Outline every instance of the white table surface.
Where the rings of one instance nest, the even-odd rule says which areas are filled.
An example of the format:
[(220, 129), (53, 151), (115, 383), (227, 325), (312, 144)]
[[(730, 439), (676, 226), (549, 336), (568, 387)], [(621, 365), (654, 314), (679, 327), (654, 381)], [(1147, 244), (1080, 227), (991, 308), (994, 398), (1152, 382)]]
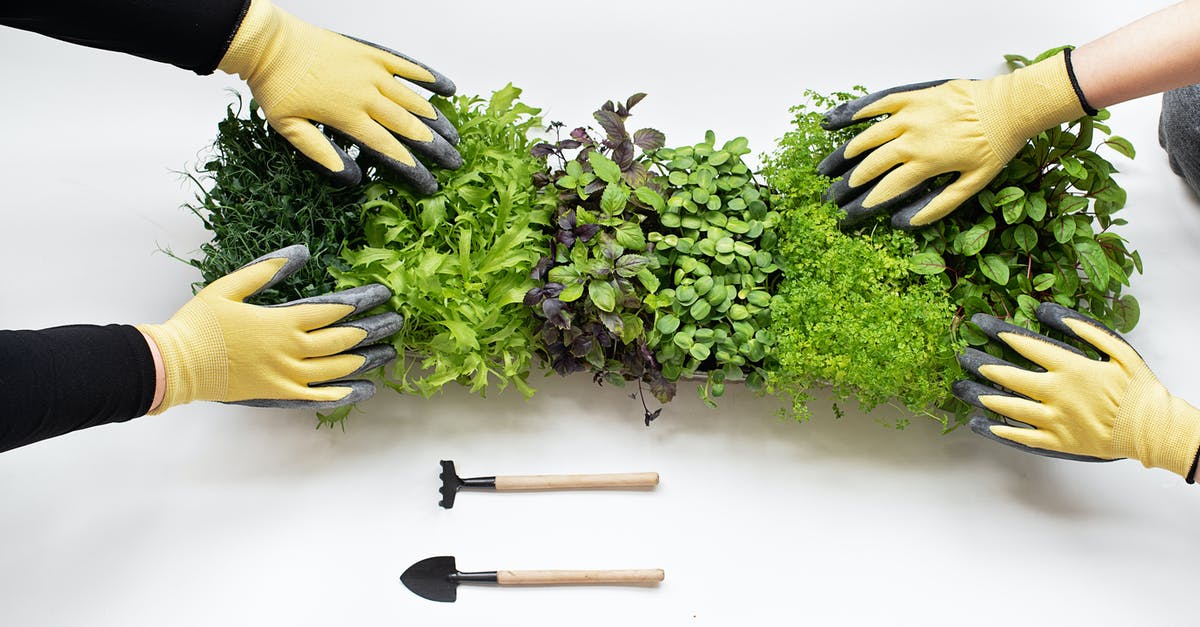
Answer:
[[(897, 416), (887, 411), (835, 419), (823, 400), (807, 425), (778, 420), (775, 402), (736, 389), (712, 412), (685, 389), (650, 429), (643, 426), (637, 401), (580, 376), (539, 380), (532, 402), (510, 392), (482, 400), (455, 388), (429, 401), (382, 392), (339, 430), (316, 430), (312, 414), (198, 403), (125, 424), (93, 429), (0, 454), (0, 625), (224, 626), (231, 625), (632, 625), (857, 624), (970, 625), (1195, 624), (1192, 580), (1200, 557), (1200, 495), (1176, 476), (1131, 462), (1087, 465), (1027, 456), (960, 430), (944, 437), (927, 421), (898, 432), (875, 423)], [(670, 144), (693, 143), (710, 127), (722, 137), (746, 135), (757, 152), (770, 150), (805, 88), (827, 91), (859, 83), (875, 88), (942, 77), (991, 75), (1001, 71), (1000, 55), (1088, 41), (1166, 2), (836, 2), (482, 2), (291, 1), (283, 4), (309, 21), (402, 49), (451, 75), (463, 93), (486, 93), (512, 80), (552, 119), (581, 122), (602, 100), (648, 91), (633, 120), (665, 130)], [(158, 251), (163, 247), (188, 255), (207, 237), (198, 220), (182, 207), (195, 191), (179, 174), (212, 138), (236, 80), (221, 74), (208, 77), (12, 30), (0, 30), (0, 109), (4, 129), (0, 171), (0, 328), (41, 328), (59, 324), (160, 321), (188, 298), (195, 271)], [(1111, 124), (1140, 150), (1135, 162), (1110, 154), (1130, 195), (1125, 233), (1145, 259), (1146, 273), (1133, 281), (1144, 314), (1130, 339), (1174, 393), (1200, 402), (1196, 371), (1200, 204), (1170, 171), (1155, 141), (1158, 97), (1117, 105)], [(664, 568), (667, 580), (658, 588), (463, 589), (456, 605), (433, 604), (404, 590), (397, 575), (419, 557), (455, 554), (462, 568)], [(456, 459), (463, 475), (658, 470), (663, 484), (651, 493), (463, 494), (452, 511), (437, 506), (438, 459)]]

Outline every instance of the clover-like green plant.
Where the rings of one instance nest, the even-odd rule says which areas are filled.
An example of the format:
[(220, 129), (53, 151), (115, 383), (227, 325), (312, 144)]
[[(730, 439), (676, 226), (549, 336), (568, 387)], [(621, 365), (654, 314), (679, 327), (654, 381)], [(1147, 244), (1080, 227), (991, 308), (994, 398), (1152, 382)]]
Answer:
[(751, 387), (760, 387), (775, 336), (769, 331), (771, 302), (779, 269), (767, 248), (774, 247), (779, 214), (768, 207), (764, 190), (742, 158), (750, 152), (747, 140), (739, 137), (717, 147), (715, 134), (709, 131), (703, 141), (693, 146), (657, 150), (651, 154), (651, 170), (665, 180), (666, 198), (651, 188), (638, 188), (638, 196), (655, 210), (658, 224), (647, 236), (656, 246), (658, 275), (665, 288), (646, 299), (656, 318), (648, 340), (670, 381), (702, 373), (707, 379), (699, 391), (705, 402), (722, 395), (726, 378), (745, 379)]

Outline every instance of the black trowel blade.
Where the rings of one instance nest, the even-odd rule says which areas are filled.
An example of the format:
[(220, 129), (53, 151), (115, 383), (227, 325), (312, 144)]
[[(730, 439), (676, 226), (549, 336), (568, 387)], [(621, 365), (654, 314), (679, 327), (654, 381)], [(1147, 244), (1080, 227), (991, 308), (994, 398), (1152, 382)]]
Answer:
[(423, 559), (413, 564), (401, 576), (401, 582), (414, 593), (426, 599), (442, 602), (456, 602), (457, 582), (451, 579), (451, 575), (458, 573), (454, 556), (439, 556)]

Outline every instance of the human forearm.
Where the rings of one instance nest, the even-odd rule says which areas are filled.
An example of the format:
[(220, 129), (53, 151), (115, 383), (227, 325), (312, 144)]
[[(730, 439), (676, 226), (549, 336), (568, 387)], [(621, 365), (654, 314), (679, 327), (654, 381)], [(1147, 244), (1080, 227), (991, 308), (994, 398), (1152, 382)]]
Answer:
[(84, 428), (131, 419), (145, 414), (150, 409), (155, 390), (155, 374), (152, 354), (138, 331), (130, 326), (89, 326), (79, 325), (32, 331), (0, 331), (0, 451), (8, 450)]
[(1092, 107), (1102, 108), (1133, 99), (1200, 82), (1200, 0), (1187, 0), (1152, 14), (1078, 48), (1072, 54), (1073, 69), (1080, 88)]
[(205, 0), (201, 2), (182, 2), (175, 0), (110, 0), (102, 3), (89, 0), (20, 0), (0, 5), (0, 24), (34, 32), (58, 39), (90, 47), (122, 52), (173, 65), (202, 74), (212, 73), (226, 51), (249, 0)]

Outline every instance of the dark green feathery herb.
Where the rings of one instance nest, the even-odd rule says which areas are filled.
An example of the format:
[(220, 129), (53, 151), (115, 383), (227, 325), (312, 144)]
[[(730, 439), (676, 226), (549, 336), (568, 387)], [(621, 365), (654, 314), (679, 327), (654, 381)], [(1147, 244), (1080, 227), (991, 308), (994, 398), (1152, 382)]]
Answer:
[(202, 190), (189, 207), (213, 234), (211, 241), (200, 246), (201, 257), (187, 261), (201, 271), (202, 281), (196, 284), (197, 289), (264, 254), (301, 242), (307, 245), (313, 260), (293, 275), (251, 300), (257, 303), (274, 303), (331, 292), (336, 283), (326, 269), (343, 265), (338, 257), (344, 245), (362, 241), (360, 218), (364, 186), (341, 188), (332, 186), (300, 158), (284, 138), (269, 127), (256, 102), (251, 100), (244, 117), (240, 100), (226, 110), (226, 117), (218, 124), (218, 136), (211, 148), (211, 158), (192, 178)]

